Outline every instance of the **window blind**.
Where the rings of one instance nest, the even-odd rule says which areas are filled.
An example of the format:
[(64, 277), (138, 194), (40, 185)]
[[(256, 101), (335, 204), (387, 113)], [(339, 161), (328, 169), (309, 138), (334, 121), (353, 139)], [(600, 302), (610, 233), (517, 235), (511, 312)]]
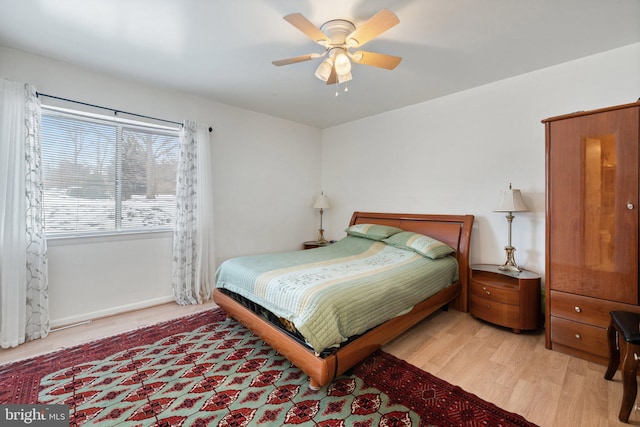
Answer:
[(175, 211), (175, 190), (179, 145), (177, 129), (93, 114), (43, 106), (41, 125), (42, 133), (42, 157), (44, 192), (45, 229), (48, 236), (76, 236), (94, 234), (166, 230), (173, 226)]

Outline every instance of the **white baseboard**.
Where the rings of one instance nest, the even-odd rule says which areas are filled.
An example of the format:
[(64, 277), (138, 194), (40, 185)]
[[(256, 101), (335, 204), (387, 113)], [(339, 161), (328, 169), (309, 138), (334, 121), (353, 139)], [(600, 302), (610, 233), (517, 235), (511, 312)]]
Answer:
[(174, 297), (172, 296), (167, 296), (115, 307), (63, 318), (50, 320), (50, 327), (54, 329), (97, 319), (127, 312), (143, 309), (175, 301)]

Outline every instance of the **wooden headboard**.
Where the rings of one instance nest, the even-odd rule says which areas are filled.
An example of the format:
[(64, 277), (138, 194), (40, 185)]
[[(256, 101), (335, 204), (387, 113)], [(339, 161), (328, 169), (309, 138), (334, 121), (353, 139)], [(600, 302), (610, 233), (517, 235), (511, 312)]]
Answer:
[(468, 312), (468, 277), (469, 257), (471, 233), (474, 219), (474, 215), (441, 215), (419, 214), (376, 213), (368, 212), (354, 212), (349, 225), (362, 224), (377, 224), (397, 227), (407, 231), (411, 231), (427, 235), (446, 243), (456, 250), (456, 255), (459, 265), (459, 277), (462, 284), (462, 292), (456, 308), (461, 311)]

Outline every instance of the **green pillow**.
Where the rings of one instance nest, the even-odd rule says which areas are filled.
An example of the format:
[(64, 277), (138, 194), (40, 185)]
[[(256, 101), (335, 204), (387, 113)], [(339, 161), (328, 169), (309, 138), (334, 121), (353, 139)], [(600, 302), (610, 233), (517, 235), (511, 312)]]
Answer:
[(380, 241), (404, 230), (396, 227), (373, 224), (357, 224), (346, 228), (346, 233), (351, 236), (361, 237), (373, 240)]
[(433, 259), (442, 258), (456, 251), (448, 245), (434, 238), (421, 234), (413, 232), (408, 232), (404, 231), (393, 235), (382, 240), (388, 244), (399, 248), (411, 250), (426, 257)]

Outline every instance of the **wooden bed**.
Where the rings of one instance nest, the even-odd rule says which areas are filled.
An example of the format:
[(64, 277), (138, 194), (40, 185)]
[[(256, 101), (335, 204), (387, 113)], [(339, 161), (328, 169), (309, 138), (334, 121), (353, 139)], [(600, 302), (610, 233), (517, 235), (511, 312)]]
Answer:
[(461, 311), (468, 312), (468, 273), (470, 240), (474, 216), (470, 215), (435, 215), (355, 212), (349, 225), (362, 224), (374, 224), (387, 225), (427, 235), (446, 243), (456, 250), (455, 256), (459, 265), (459, 281), (420, 303), (407, 313), (389, 320), (337, 349), (326, 357), (317, 357), (311, 349), (222, 292), (218, 289), (214, 289), (213, 300), (231, 316), (251, 330), (310, 377), (310, 388), (317, 389), (326, 385), (385, 344), (442, 307), (449, 305)]

